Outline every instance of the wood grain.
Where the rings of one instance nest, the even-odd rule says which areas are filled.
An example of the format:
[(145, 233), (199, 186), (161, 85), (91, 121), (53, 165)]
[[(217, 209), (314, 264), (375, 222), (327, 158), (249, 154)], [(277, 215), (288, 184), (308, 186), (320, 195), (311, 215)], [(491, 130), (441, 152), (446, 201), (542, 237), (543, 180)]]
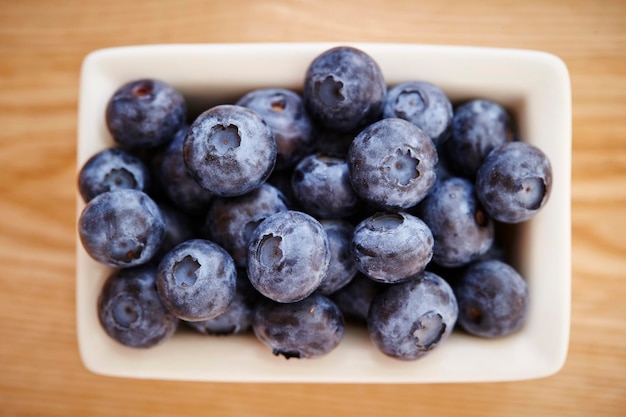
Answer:
[[(626, 192), (626, 5), (624, 1), (497, 1), (409, 0), (328, 2), (324, 1), (164, 1), (163, 1), (1, 1), (0, 3), (0, 322), (0, 416), (96, 416), (247, 415), (270, 416), (343, 415), (378, 416), (422, 415), (507, 416), (617, 416), (626, 414), (626, 225), (624, 211)], [(538, 49), (559, 55), (569, 67), (573, 92), (573, 171), (572, 176), (573, 294), (570, 354), (563, 370), (554, 376), (536, 381), (490, 384), (400, 385), (224, 384), (126, 380), (94, 376), (83, 368), (76, 347), (74, 286), (76, 150), (76, 118), (79, 70), (82, 59), (91, 50), (116, 45), (186, 42), (260, 42), (264, 41), (362, 41), (478, 45)]]

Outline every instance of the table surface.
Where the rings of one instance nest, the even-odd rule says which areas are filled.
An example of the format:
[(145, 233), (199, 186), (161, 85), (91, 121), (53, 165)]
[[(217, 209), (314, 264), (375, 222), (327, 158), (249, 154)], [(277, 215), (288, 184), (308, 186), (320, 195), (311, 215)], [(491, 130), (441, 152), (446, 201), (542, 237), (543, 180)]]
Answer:
[[(495, 1), (409, 0), (324, 2), (320, 1), (155, 1), (27, 0), (3, 3), (0, 12), (0, 308), (0, 414), (8, 416), (42, 415), (77, 416), (124, 415), (142, 416), (197, 415), (255, 415), (264, 416), (325, 415), (463, 415), (467, 416), (564, 415), (596, 416), (623, 415), (626, 411), (626, 225), (623, 208), (626, 194), (626, 1)], [(77, 351), (75, 320), (75, 256), (76, 140), (78, 82), (81, 60), (92, 50), (111, 46), (152, 43), (257, 42), (264, 41), (361, 41), (475, 45), (537, 49), (559, 55), (569, 67), (573, 97), (573, 158), (572, 191), (573, 271), (571, 343), (567, 362), (558, 374), (544, 379), (511, 383), (424, 385), (348, 385), (191, 383), (118, 379), (93, 375), (83, 367)]]

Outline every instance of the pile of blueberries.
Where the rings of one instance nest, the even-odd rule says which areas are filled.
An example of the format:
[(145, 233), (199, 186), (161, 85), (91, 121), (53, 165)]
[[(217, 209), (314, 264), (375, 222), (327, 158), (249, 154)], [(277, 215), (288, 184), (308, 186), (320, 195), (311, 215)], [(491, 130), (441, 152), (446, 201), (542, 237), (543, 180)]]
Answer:
[(106, 107), (106, 123), (116, 145), (92, 155), (79, 172), (79, 190), (86, 204), (77, 224), (83, 247), (93, 259), (113, 268), (98, 297), (98, 317), (106, 333), (124, 345), (140, 348), (155, 346), (173, 335), (181, 323), (205, 335), (229, 335), (251, 331), (275, 354), (290, 358), (310, 358), (327, 354), (341, 342), (346, 321), (366, 324), (373, 345), (387, 355), (403, 360), (416, 360), (443, 343), (455, 328), (479, 337), (502, 337), (517, 331), (526, 319), (529, 301), (526, 281), (509, 264), (508, 249), (501, 240), (502, 225), (527, 221), (547, 203), (552, 185), (551, 165), (543, 151), (519, 140), (511, 115), (499, 104), (482, 98), (453, 104), (442, 89), (426, 81), (415, 80), (388, 87), (377, 63), (364, 51), (346, 46), (329, 49), (311, 60), (301, 92), (280, 88), (256, 89), (230, 104), (217, 105), (192, 118), (181, 93), (160, 79), (137, 79), (118, 88)]

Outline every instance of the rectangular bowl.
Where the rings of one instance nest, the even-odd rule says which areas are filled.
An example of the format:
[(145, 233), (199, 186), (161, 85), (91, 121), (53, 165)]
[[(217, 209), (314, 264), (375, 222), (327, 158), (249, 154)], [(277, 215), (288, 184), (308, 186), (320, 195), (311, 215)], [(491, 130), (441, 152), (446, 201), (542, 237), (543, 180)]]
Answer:
[[(444, 344), (416, 362), (405, 362), (386, 357), (371, 344), (365, 329), (349, 326), (340, 345), (327, 356), (309, 360), (288, 360), (275, 356), (251, 334), (228, 337), (208, 337), (181, 331), (160, 346), (143, 350), (124, 347), (108, 337), (99, 324), (95, 305), (101, 286), (111, 270), (93, 261), (86, 253), (77, 238), (77, 318), (79, 350), (85, 367), (96, 374), (121, 377), (180, 380), (249, 382), (384, 383), (426, 383), (508, 381), (545, 377), (555, 373), (562, 367), (566, 358), (569, 340), (571, 268), (571, 95), (568, 69), (559, 58), (543, 52), (508, 49), (402, 44), (344, 43), (363, 50), (376, 59), (389, 86), (405, 81), (424, 80), (440, 86), (454, 103), (476, 98), (491, 99), (502, 104), (514, 114), (522, 140), (541, 148), (550, 158), (553, 169), (553, 189), (549, 202), (537, 216), (516, 228), (514, 265), (529, 283), (530, 309), (526, 325), (514, 335), (496, 340), (480, 339), (456, 330)], [(190, 111), (198, 113), (214, 105), (233, 101), (252, 89), (263, 87), (283, 87), (301, 91), (306, 68), (315, 56), (338, 44), (322, 43), (281, 43), (277, 44), (199, 44), (132, 46), (98, 50), (88, 55), (83, 62), (80, 84), (77, 162), (79, 169), (93, 153), (114, 144), (103, 119), (106, 105), (113, 92), (126, 81), (146, 77), (162, 79), (180, 90), (188, 101)], [(84, 205), (78, 196), (77, 209), (79, 214)]]

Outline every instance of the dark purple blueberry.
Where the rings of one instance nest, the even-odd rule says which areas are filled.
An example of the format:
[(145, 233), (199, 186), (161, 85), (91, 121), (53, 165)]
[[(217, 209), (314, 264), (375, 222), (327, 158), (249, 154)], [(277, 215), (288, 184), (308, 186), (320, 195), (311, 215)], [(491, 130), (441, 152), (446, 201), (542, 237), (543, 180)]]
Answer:
[(350, 146), (356, 134), (353, 132), (338, 132), (326, 129), (318, 131), (315, 143), (316, 145), (315, 150), (319, 153), (335, 155), (346, 157)]
[(330, 245), (331, 254), (328, 272), (326, 276), (316, 291), (324, 295), (329, 295), (344, 287), (351, 281), (358, 271), (351, 250), (351, 245), (354, 228), (349, 222), (338, 220), (322, 220), (321, 223), (327, 235)]
[(141, 79), (124, 84), (113, 95), (108, 103), (106, 110), (106, 121), (108, 128), (116, 142), (121, 145), (133, 148), (154, 148), (165, 144), (171, 140), (184, 123), (186, 119), (186, 105), (185, 100), (181, 93), (165, 82), (153, 79)]
[(353, 141), (348, 154), (348, 162), (352, 186), (357, 195), (371, 204), (386, 210), (401, 210), (414, 206), (424, 198), (436, 181), (436, 168), (438, 160), (436, 149), (431, 139), (419, 128), (406, 120), (389, 118), (381, 120), (367, 127)]
[(329, 129), (342, 132), (355, 131), (381, 118), (384, 100), (387, 90), (383, 75), (379, 67), (372, 57), (360, 50), (352, 47), (341, 46), (327, 50), (315, 58), (309, 66), (305, 75), (303, 96), (306, 108), (311, 116), (322, 126)]
[(452, 163), (448, 154), (447, 149), (444, 142), (444, 144), (440, 144), (436, 147), (438, 156), (438, 163), (436, 167), (436, 181), (440, 182), (446, 179), (457, 176), (452, 166)]
[(303, 211), (294, 194), (292, 184), (292, 168), (275, 171), (270, 176), (266, 182), (279, 190), (285, 198), (285, 202), (289, 209)]
[(455, 267), (464, 265), (476, 259), (488, 251), (494, 241), (494, 225), (492, 220), (482, 208), (475, 195), (473, 184), (469, 180), (459, 177), (452, 177), (438, 183), (421, 203), (418, 208), (418, 215), (428, 226), (433, 233), (434, 241), (434, 248), (433, 261), (444, 267)]
[(171, 202), (184, 211), (191, 213), (197, 213), (206, 211), (213, 197), (212, 193), (201, 186), (196, 180), (189, 170), (184, 161), (183, 152), (183, 143), (189, 127), (185, 125), (176, 133), (174, 138), (164, 150), (161, 159), (159, 169), (159, 175), (161, 184), (166, 195)]
[(455, 290), (459, 308), (459, 323), (462, 328), (472, 335), (489, 338), (502, 337), (513, 333), (522, 327), (527, 317), (529, 302), (529, 295), (526, 283), (516, 270), (506, 263), (496, 260), (475, 262), (467, 268)]
[(230, 255), (222, 248), (216, 244), (207, 240), (199, 239), (192, 239), (176, 246), (162, 258), (158, 266), (157, 287), (160, 296), (167, 308), (176, 316), (187, 321), (197, 321), (211, 319), (225, 312), (234, 297), (236, 288), (236, 267)]
[(258, 299), (258, 294), (251, 285), (244, 270), (238, 270), (235, 296), (225, 312), (214, 318), (202, 321), (184, 322), (198, 332), (207, 335), (231, 335), (244, 333), (251, 329), (256, 303)]
[(221, 196), (236, 196), (245, 194), (260, 186), (269, 176), (274, 168), (277, 152), (276, 144), (271, 130), (258, 113), (252, 110), (239, 106), (225, 104), (216, 106), (202, 113), (192, 124), (186, 135), (183, 146), (183, 153), (185, 162), (200, 185), (214, 194)]
[(376, 207), (371, 205), (364, 201), (363, 201), (357, 212), (352, 216), (344, 220), (349, 222), (355, 226), (362, 222), (362, 221), (379, 213), (381, 213), (380, 209)]
[(258, 188), (242, 196), (226, 198), (226, 197), (215, 198), (209, 209), (205, 224), (205, 230), (210, 240), (220, 245), (230, 253), (237, 266), (245, 268), (249, 242), (253, 232), (260, 223), (268, 217), (279, 212), (288, 210), (284, 197), (278, 189), (268, 184), (264, 184)]
[(442, 278), (454, 289), (455, 285), (457, 285), (462, 275), (465, 271), (468, 265), (464, 265), (459, 267), (445, 267), (438, 264), (434, 262), (432, 262), (427, 265), (426, 271), (436, 274)]
[(258, 339), (266, 345), (276, 356), (283, 355), (286, 359), (295, 358), (313, 358), (325, 355), (332, 351), (341, 342), (344, 332), (344, 321), (341, 311), (331, 300), (320, 294), (315, 294), (298, 302), (290, 303), (279, 303), (265, 299), (258, 303), (254, 316), (253, 329)]
[(330, 295), (330, 297), (338, 306), (346, 318), (349, 318), (361, 323), (366, 323), (369, 309), (372, 301), (376, 295), (380, 293), (388, 286), (373, 280), (361, 273), (357, 273), (347, 285)]
[(133, 189), (141, 191), (148, 192), (150, 184), (150, 173), (147, 165), (137, 156), (126, 150), (119, 148), (107, 148), (93, 155), (82, 167), (79, 174), (79, 190), (84, 201), (88, 202), (97, 195), (110, 191), (121, 189)]
[(389, 286), (385, 291), (375, 297), (370, 306), (367, 323), (370, 337), (375, 346), (386, 355), (402, 360), (415, 360), (420, 358), (437, 347), (442, 345), (452, 332), (458, 316), (458, 308), (454, 293), (449, 284), (442, 278), (430, 272), (423, 272), (409, 281), (399, 284)]
[(476, 192), (479, 199), (490, 216), (496, 220), (505, 223), (520, 223), (528, 220), (538, 213), (548, 200), (552, 186), (552, 169), (548, 157), (538, 148), (524, 142), (510, 142), (492, 151), (480, 169), (476, 181)]
[(349, 217), (357, 211), (359, 207), (360, 200), (351, 186), (348, 165), (345, 159), (341, 157), (323, 154), (312, 154), (300, 161), (293, 171), (292, 178), (292, 185), (295, 197), (306, 212), (318, 218), (333, 219)]
[(508, 248), (504, 247), (502, 242), (498, 241), (497, 235), (493, 243), (487, 252), (480, 256), (475, 260), (479, 261), (494, 260), (498, 260), (504, 262), (508, 262), (511, 254), (507, 249)]
[(327, 235), (319, 221), (307, 214), (295, 211), (284, 211), (273, 215), (264, 220), (253, 232), (249, 245), (247, 261), (247, 270), (250, 281), (261, 294), (277, 302), (288, 303), (302, 300), (318, 288), (328, 271), (331, 253)]
[(169, 200), (166, 194), (161, 179), (161, 165), (166, 145), (158, 148), (147, 151), (140, 151), (140, 152), (133, 150), (145, 163), (147, 166), (150, 174), (151, 184), (149, 191), (147, 192), (155, 201), (160, 202), (174, 203)]
[(379, 213), (362, 221), (356, 228), (353, 235), (352, 248), (357, 268), (373, 280), (385, 283), (397, 283), (410, 279), (416, 274), (423, 271), (433, 256), (433, 236), (429, 228), (421, 219), (404, 212), (396, 213)]
[(163, 202), (159, 202), (158, 205), (165, 222), (166, 229), (164, 238), (160, 248), (153, 260), (158, 260), (177, 245), (183, 242), (191, 239), (196, 236), (195, 230), (196, 228), (192, 219), (187, 214), (172, 206)]
[(281, 88), (265, 88), (251, 91), (238, 100), (236, 104), (257, 111), (273, 132), (277, 147), (276, 169), (283, 169), (293, 166), (303, 157), (307, 155), (312, 151), (315, 138), (313, 124), (305, 110), (301, 96), (294, 91)]
[(165, 235), (166, 226), (161, 212), (157, 205), (146, 193), (136, 190), (125, 189), (102, 193), (95, 197), (86, 205), (81, 213), (78, 223), (78, 230), (83, 247), (92, 258), (101, 263), (112, 267), (125, 268), (144, 264), (151, 260), (160, 248)]
[(161, 343), (173, 335), (177, 328), (179, 321), (174, 315), (170, 313), (160, 300), (156, 288), (156, 266), (150, 264), (115, 271), (109, 276), (101, 290), (98, 300), (98, 318), (103, 328), (108, 335), (123, 345), (136, 348), (148, 348)]
[(453, 168), (457, 174), (473, 180), (478, 170), (489, 153), (495, 148), (514, 139), (515, 134), (512, 120), (509, 114), (500, 104), (487, 100), (477, 99), (465, 103), (456, 109), (453, 119), (452, 134), (446, 143), (447, 149)]
[(452, 104), (443, 90), (437, 86), (423, 81), (412, 81), (399, 84), (388, 90), (383, 111), (383, 118), (400, 118), (411, 122), (424, 131), (433, 141), (437, 145), (446, 141), (450, 134), (452, 125), (453, 111)]

